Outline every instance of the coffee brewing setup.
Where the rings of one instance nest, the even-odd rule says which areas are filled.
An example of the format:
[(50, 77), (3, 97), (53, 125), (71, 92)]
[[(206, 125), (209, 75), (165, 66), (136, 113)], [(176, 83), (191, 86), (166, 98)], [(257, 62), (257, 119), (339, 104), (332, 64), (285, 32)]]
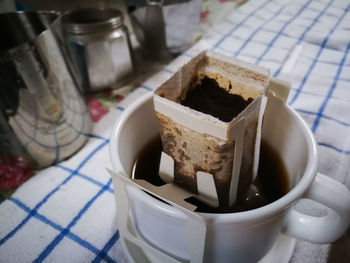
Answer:
[[(159, 175), (167, 184), (160, 186), (156, 186), (142, 179), (134, 179), (125, 174), (117, 173), (109, 170), (114, 182), (117, 210), (117, 219), (122, 241), (125, 247), (133, 250), (133, 260), (147, 262), (147, 257), (158, 262), (183, 262), (183, 261), (147, 242), (139, 234), (130, 212), (133, 208), (128, 193), (129, 188), (138, 188), (177, 208), (187, 216), (186, 229), (187, 244), (190, 255), (190, 262), (203, 262), (205, 256), (206, 238), (208, 223), (200, 214), (195, 212), (196, 206), (186, 201), (191, 196), (213, 207), (232, 205), (236, 199), (241, 174), (240, 170), (244, 168), (249, 177), (244, 184), (250, 184), (256, 175), (258, 162), (262, 121), (266, 103), (267, 97), (274, 97), (285, 102), (288, 96), (290, 87), (288, 83), (274, 78), (270, 78), (267, 70), (235, 59), (228, 58), (213, 52), (202, 52), (185, 65), (160, 87), (156, 91), (154, 95), (154, 110), (160, 125), (163, 148), (160, 164)], [(223, 122), (211, 116), (205, 116), (201, 113), (177, 103), (186, 95), (187, 90), (193, 83), (193, 76), (215, 76), (217, 81), (228, 88), (228, 92), (239, 93), (243, 96), (255, 98), (246, 108), (229, 122)], [(213, 144), (207, 146), (204, 142), (213, 142), (225, 147), (230, 144), (228, 163), (223, 165), (225, 174), (221, 173), (212, 174), (206, 169), (199, 171), (185, 163), (181, 163), (181, 167), (186, 167), (186, 173), (195, 174), (187, 182), (177, 181), (175, 166), (177, 162), (185, 162), (197, 164), (203, 160), (188, 152), (188, 158), (178, 157), (174, 153), (182, 151), (175, 146), (169, 147), (169, 138), (176, 137), (177, 145), (185, 145), (195, 153), (202, 150), (201, 147), (207, 149), (214, 149)], [(249, 152), (243, 150), (243, 140), (254, 140)], [(224, 156), (215, 156), (216, 152), (206, 151), (213, 163)], [(228, 187), (223, 191), (217, 191), (223, 177)], [(242, 168), (242, 158), (251, 160), (249, 166)], [(201, 136), (206, 136), (199, 146), (196, 140)], [(178, 132), (170, 137), (167, 132)], [(192, 132), (194, 136), (188, 135)]]

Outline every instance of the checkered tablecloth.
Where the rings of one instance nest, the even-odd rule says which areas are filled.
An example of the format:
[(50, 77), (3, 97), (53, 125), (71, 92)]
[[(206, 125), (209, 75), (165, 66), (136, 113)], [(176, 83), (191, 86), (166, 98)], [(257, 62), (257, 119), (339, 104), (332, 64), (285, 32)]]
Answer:
[[(318, 142), (319, 160), (319, 170), (350, 187), (350, 22), (349, 1), (333, 0), (251, 0), (224, 17), (220, 23), (215, 26), (195, 45), (158, 73), (153, 76), (114, 107), (93, 127), (86, 145), (79, 152), (69, 159), (42, 171), (21, 186), (10, 199), (0, 203), (0, 262), (101, 262), (128, 262), (121, 246), (117, 224), (112, 181), (105, 168), (111, 168), (108, 149), (110, 136), (114, 125), (125, 108), (138, 98), (156, 88), (174, 73), (182, 65), (201, 50), (207, 49), (216, 51), (270, 68), (273, 76), (291, 81), (292, 87), (288, 103), (300, 113), (314, 133)], [(320, 246), (298, 241), (291, 262), (326, 262), (329, 246), (325, 245)], [(289, 72), (283, 72), (282, 66), (291, 53), (300, 44), (302, 48), (294, 66)]]

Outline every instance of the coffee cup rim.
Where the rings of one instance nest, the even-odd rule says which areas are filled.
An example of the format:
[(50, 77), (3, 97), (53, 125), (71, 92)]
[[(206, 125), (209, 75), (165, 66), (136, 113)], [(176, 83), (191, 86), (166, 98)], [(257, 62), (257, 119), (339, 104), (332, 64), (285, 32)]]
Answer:
[[(259, 220), (284, 211), (288, 208), (305, 193), (314, 180), (318, 169), (318, 161), (317, 144), (313, 134), (306, 123), (298, 113), (288, 105), (282, 102), (276, 102), (281, 104), (281, 107), (285, 107), (293, 116), (296, 120), (296, 123), (300, 128), (307, 139), (307, 148), (309, 149), (308, 158), (309, 159), (302, 177), (298, 183), (285, 195), (279, 199), (267, 205), (254, 209), (242, 212), (226, 213), (205, 213), (199, 212), (198, 214), (207, 220), (207, 222), (224, 223)], [(130, 115), (137, 109), (153, 97), (153, 92), (151, 92), (138, 99), (123, 112), (119, 118), (113, 129), (110, 142), (110, 158), (114, 171), (122, 172), (124, 174), (129, 174), (125, 171), (123, 171), (123, 166), (119, 158), (118, 151), (118, 142), (122, 130), (125, 124), (129, 119)], [(170, 205), (157, 200), (139, 189), (134, 189), (133, 193), (136, 193), (140, 200), (160, 212), (182, 219), (187, 218), (184, 214), (176, 208)]]

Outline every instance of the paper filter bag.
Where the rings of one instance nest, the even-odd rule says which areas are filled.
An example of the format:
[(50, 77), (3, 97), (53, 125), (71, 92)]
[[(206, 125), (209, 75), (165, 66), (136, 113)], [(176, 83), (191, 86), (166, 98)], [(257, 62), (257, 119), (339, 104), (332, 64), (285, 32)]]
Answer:
[[(163, 151), (174, 160), (174, 182), (193, 192), (198, 194), (197, 181), (197, 172), (212, 174), (220, 207), (228, 207), (235, 202), (236, 196), (245, 192), (257, 174), (259, 157), (262, 118), (266, 103), (265, 91), (269, 81), (269, 70), (234, 58), (229, 58), (215, 52), (203, 52), (192, 59), (156, 90), (154, 97), (154, 107), (160, 126)], [(214, 79), (220, 87), (228, 93), (240, 95), (244, 100), (252, 100), (246, 108), (230, 121), (226, 122), (222, 121), (217, 118), (190, 108), (181, 104), (186, 97), (188, 91), (201, 81), (205, 77)]]

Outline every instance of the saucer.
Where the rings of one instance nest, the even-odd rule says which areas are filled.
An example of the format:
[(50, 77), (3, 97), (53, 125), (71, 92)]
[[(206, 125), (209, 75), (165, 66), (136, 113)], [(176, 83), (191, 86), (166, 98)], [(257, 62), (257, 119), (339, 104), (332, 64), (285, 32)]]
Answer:
[(258, 263), (288, 263), (293, 253), (296, 241), (295, 239), (289, 236), (280, 233), (277, 238), (272, 248), (271, 249)]
[[(295, 239), (281, 233), (280, 233), (277, 238), (272, 248), (258, 263), (288, 263), (292, 255), (295, 245), (296, 241)], [(156, 258), (151, 254), (138, 248), (134, 245), (130, 243), (124, 242), (123, 243), (126, 254), (128, 258), (128, 261), (137, 263), (139, 262), (162, 263)]]

